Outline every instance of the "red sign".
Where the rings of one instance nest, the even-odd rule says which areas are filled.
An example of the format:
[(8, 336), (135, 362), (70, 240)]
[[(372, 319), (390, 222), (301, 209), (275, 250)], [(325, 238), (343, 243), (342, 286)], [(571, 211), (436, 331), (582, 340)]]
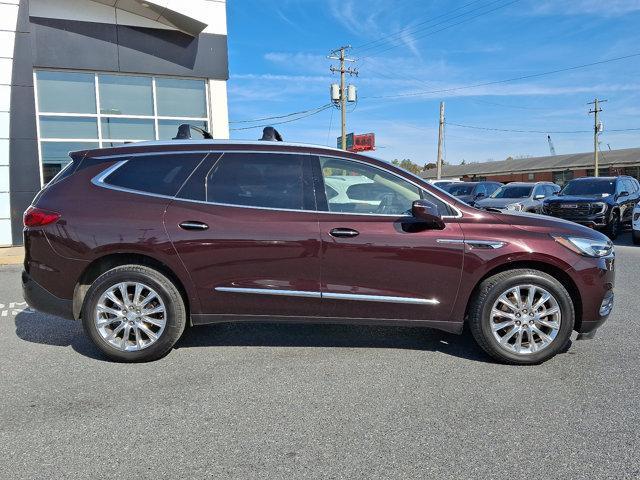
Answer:
[(353, 134), (353, 143), (348, 148), (349, 151), (356, 152), (375, 150), (375, 133), (369, 133), (365, 134)]

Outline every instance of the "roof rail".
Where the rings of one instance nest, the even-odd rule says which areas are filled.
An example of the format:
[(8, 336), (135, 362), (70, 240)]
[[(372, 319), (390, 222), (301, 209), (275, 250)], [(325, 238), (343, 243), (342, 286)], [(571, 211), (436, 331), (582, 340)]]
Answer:
[(178, 131), (176, 135), (172, 140), (180, 140), (191, 139), (191, 130), (197, 131), (201, 134), (204, 139), (213, 139), (212, 135), (207, 131), (199, 127), (189, 124), (184, 124), (179, 125)]

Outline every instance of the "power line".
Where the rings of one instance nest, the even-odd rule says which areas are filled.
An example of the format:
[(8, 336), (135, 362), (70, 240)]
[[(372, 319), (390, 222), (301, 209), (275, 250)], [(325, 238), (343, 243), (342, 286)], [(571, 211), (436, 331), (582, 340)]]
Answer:
[(245, 123), (252, 123), (269, 120), (276, 119), (286, 118), (292, 116), (304, 114), (315, 110), (323, 107), (326, 105), (321, 106), (301, 111), (291, 113), (277, 116), (266, 117), (249, 120), (243, 120), (229, 121), (230, 124)]
[(446, 93), (492, 85), (508, 83), (523, 80), (545, 76), (595, 66), (631, 58), (640, 56), (640, 52), (627, 55), (590, 63), (574, 66), (533, 74), (532, 74), (500, 80), (469, 85), (436, 90), (415, 92), (400, 94), (361, 97), (364, 99), (378, 99), (391, 98), (410, 97), (441, 93)]
[[(516, 133), (526, 133), (549, 134), (571, 134), (592, 133), (592, 130), (583, 130), (563, 131), (541, 130), (510, 129), (497, 128), (491, 127), (485, 127), (446, 122), (447, 125), (470, 129), (489, 131), (507, 132)], [(640, 128), (627, 128), (623, 129), (607, 129), (606, 132), (617, 132), (640, 131)]]
[(295, 118), (278, 122), (269, 123), (269, 124), (256, 125), (247, 127), (235, 128), (229, 129), (232, 131), (236, 131), (247, 130), (257, 128), (264, 128), (262, 127), (277, 125), (294, 122), (320, 113), (333, 106), (331, 103), (319, 108), (308, 113), (305, 115)]

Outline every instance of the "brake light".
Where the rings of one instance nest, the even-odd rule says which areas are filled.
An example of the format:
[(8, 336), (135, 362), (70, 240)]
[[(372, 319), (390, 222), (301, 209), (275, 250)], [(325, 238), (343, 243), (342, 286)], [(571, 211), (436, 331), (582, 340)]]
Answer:
[(25, 227), (36, 227), (45, 226), (54, 223), (59, 220), (61, 216), (59, 213), (37, 208), (32, 206), (30, 206), (25, 212), (23, 218), (23, 222)]

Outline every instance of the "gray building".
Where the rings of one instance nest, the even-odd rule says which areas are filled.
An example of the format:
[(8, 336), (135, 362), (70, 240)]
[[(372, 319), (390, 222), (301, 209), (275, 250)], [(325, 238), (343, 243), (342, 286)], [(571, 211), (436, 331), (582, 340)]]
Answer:
[(38, 191), (69, 161), (68, 152), (77, 149), (112, 146), (132, 141), (172, 138), (180, 123), (190, 123), (208, 128), (216, 138), (228, 138), (227, 90), (228, 66), (226, 18), (226, 0), (5, 0), (0, 3), (0, 245), (22, 244), (22, 214)]

